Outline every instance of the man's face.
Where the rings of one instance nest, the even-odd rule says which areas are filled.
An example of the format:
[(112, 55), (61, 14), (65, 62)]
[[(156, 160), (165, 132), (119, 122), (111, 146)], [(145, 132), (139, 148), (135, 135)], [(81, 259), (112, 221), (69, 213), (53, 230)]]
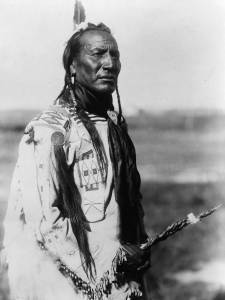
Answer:
[(118, 47), (116, 42), (112, 35), (107, 32), (94, 30), (85, 32), (81, 37), (80, 42), (81, 46), (80, 53), (74, 61), (72, 67), (76, 74), (76, 80), (82, 84), (90, 90), (94, 92), (101, 93), (111, 93), (115, 90), (118, 76), (120, 71), (121, 65), (120, 63)]

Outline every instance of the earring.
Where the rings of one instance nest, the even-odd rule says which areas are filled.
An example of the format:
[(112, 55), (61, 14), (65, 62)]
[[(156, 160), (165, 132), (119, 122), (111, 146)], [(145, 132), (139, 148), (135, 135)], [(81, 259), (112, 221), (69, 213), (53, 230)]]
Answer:
[(75, 83), (76, 73), (72, 73), (71, 76), (69, 84), (69, 88), (70, 94), (74, 107), (78, 106), (77, 105), (77, 102), (75, 97), (73, 88), (75, 85)]
[(75, 83), (76, 73), (72, 73), (71, 76), (71, 81), (74, 86)]

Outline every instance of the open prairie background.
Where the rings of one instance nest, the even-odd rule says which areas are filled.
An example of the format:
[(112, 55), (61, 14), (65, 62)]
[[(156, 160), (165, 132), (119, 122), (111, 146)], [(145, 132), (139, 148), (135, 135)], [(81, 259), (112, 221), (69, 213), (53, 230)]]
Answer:
[[(225, 202), (225, 118), (222, 114), (215, 112), (183, 112), (171, 111), (159, 114), (149, 114), (141, 111), (134, 117), (128, 117), (130, 131), (137, 149), (138, 164), (142, 177), (142, 183), (143, 202), (146, 216), (145, 221), (149, 234), (153, 235), (162, 230), (171, 223), (186, 216), (190, 212), (197, 213), (216, 205)], [(152, 267), (146, 275), (147, 288), (152, 300), (216, 300), (225, 299), (225, 237), (224, 233), (225, 223), (225, 210), (223, 206), (217, 213), (200, 223), (190, 227), (164, 242), (155, 246), (152, 251)], [(17, 148), (25, 125), (37, 112), (31, 111), (0, 112), (0, 163), (1, 167), (0, 178), (0, 248), (2, 244), (3, 231), (2, 222), (6, 209), (10, 180), (17, 155)], [(9, 295), (6, 272), (0, 271), (0, 300), (9, 300)]]

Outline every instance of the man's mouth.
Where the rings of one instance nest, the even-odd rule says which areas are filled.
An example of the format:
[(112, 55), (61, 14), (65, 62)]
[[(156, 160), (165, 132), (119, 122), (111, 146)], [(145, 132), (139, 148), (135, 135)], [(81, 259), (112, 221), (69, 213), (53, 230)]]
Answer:
[(107, 81), (114, 82), (116, 78), (114, 77), (116, 76), (110, 75), (106, 75), (104, 76), (100, 76), (97, 78), (105, 81)]

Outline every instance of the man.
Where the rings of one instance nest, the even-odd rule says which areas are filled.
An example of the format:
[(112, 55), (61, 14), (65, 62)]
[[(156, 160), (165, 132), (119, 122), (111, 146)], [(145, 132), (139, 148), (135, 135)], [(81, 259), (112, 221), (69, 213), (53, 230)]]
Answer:
[[(139, 247), (147, 242), (147, 235), (144, 228), (140, 189), (140, 177), (136, 167), (135, 149), (127, 132), (127, 128), (122, 113), (117, 85), (117, 79), (121, 68), (118, 46), (108, 27), (103, 24), (96, 25), (88, 23), (80, 26), (69, 40), (64, 52), (63, 61), (65, 72), (65, 84), (55, 104), (28, 124), (20, 145), (19, 156), (12, 183), (9, 204), (5, 222), (5, 237), (4, 241), (9, 268), (9, 279), (13, 298), (26, 300), (97, 299), (136, 299), (142, 296), (141, 285), (143, 272), (149, 264), (149, 254)], [(118, 266), (123, 257), (118, 254), (118, 250), (123, 244), (129, 254), (126, 264)], [(112, 93), (117, 90), (119, 113), (114, 112), (112, 100)], [(119, 277), (119, 273), (126, 274)]]

